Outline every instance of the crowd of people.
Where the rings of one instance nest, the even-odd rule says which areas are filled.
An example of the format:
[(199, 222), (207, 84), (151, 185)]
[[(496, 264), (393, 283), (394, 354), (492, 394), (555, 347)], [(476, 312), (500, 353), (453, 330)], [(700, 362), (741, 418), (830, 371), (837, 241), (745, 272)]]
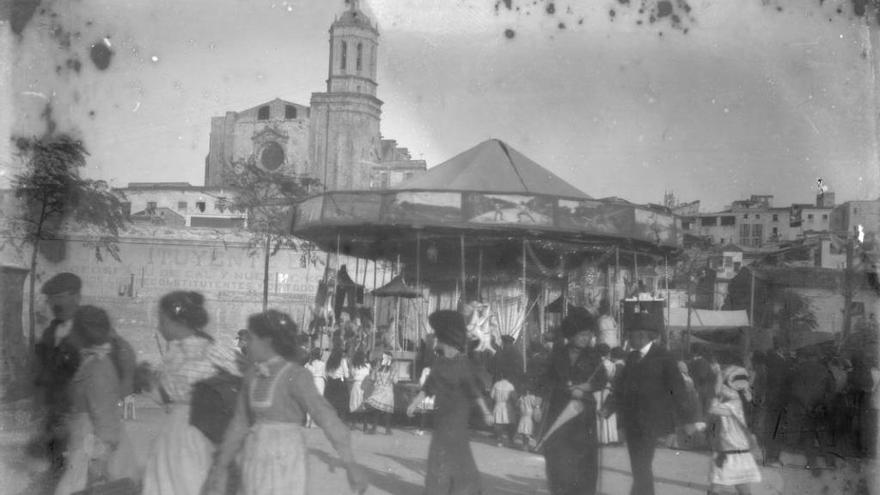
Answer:
[[(626, 443), (632, 474), (631, 495), (654, 494), (653, 456), (659, 442), (673, 442), (677, 448), (708, 449), (713, 459), (707, 471), (711, 494), (732, 486), (741, 495), (762, 478), (758, 463), (778, 465), (782, 450), (799, 450), (813, 467), (821, 456), (831, 465), (837, 457), (876, 455), (877, 386), (880, 374), (876, 360), (820, 352), (818, 348), (801, 349), (795, 356), (778, 341), (773, 350), (745, 359), (700, 348), (692, 360), (678, 360), (658, 342), (661, 330), (647, 313), (636, 313), (628, 323), (626, 347), (611, 348), (601, 340), (600, 321), (589, 311), (576, 307), (564, 318), (551, 345), (534, 344), (524, 364), (522, 351), (508, 335), (497, 340), (490, 353), (479, 349), (459, 311), (441, 310), (428, 316), (433, 333), (422, 343), (418, 394), (407, 400), (406, 415), (420, 415), (417, 435), (433, 424), (425, 482), (427, 494), (476, 494), (481, 492), (480, 475), (470, 448), (470, 429), (476, 426), (490, 429), (498, 446), (534, 450), (545, 458), (547, 484), (552, 495), (597, 493), (601, 445)], [(45, 415), (42, 432), (31, 444), (31, 454), (46, 456), (51, 463), (55, 495), (69, 495), (95, 485), (122, 483), (132, 492), (149, 495), (306, 493), (307, 487), (305, 428), (319, 426), (337, 451), (354, 491), (366, 490), (367, 479), (352, 450), (349, 430), (361, 426), (364, 432), (392, 434), (398, 372), (389, 345), (370, 340), (356, 320), (343, 319), (334, 330), (328, 355), (283, 312), (270, 310), (252, 315), (238, 335), (239, 351), (212, 338), (203, 295), (180, 290), (163, 295), (158, 304), (158, 331), (167, 343), (159, 366), (137, 365), (133, 348), (115, 331), (107, 311), (80, 303), (81, 279), (66, 272), (52, 278), (41, 288), (55, 317), (36, 346), (36, 381)], [(144, 466), (137, 467), (121, 410), (125, 398), (136, 392), (151, 395), (168, 415)]]

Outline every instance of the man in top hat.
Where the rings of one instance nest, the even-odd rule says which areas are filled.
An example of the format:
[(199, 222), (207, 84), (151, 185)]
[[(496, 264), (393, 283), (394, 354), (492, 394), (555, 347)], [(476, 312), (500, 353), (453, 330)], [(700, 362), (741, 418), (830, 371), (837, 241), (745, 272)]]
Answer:
[[(64, 417), (70, 405), (66, 389), (76, 372), (80, 362), (79, 352), (81, 345), (71, 333), (73, 318), (80, 304), (82, 283), (80, 278), (72, 273), (64, 272), (54, 276), (43, 285), (41, 291), (45, 296), (54, 318), (50, 324), (44, 331), (35, 346), (36, 362), (36, 384), (41, 402), (46, 411), (46, 422), (44, 426), (44, 443), (41, 447), (48, 450), (53, 469), (60, 471), (63, 466), (63, 454), (66, 449), (67, 439), (63, 423)], [(120, 375), (122, 398), (133, 392), (133, 383), (136, 364), (136, 356), (130, 344), (114, 333), (113, 344), (120, 367)]]
[(692, 434), (704, 425), (695, 423), (696, 411), (689, 405), (688, 396), (684, 381), (678, 369), (676, 361), (670, 353), (656, 342), (660, 332), (658, 324), (648, 312), (634, 313), (628, 326), (631, 351), (624, 367), (617, 379), (613, 391), (601, 413), (606, 417), (616, 411), (621, 417), (630, 459), (633, 482), (630, 495), (654, 495), (654, 480), (652, 466), (657, 439), (673, 432), (676, 422), (684, 423), (686, 433)]
[(593, 391), (602, 390), (607, 382), (607, 374), (595, 349), (599, 322), (585, 308), (572, 308), (563, 321), (560, 328), (566, 344), (554, 347), (542, 388), (549, 391), (548, 406), (540, 442), (545, 459), (545, 467), (549, 490), (552, 495), (591, 495), (596, 493), (599, 470), (598, 444), (596, 434), (596, 406)]

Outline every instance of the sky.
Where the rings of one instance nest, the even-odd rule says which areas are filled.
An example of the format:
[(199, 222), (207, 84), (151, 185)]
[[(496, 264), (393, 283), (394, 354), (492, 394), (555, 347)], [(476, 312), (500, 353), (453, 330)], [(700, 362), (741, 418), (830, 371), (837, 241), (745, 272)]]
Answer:
[[(851, 16), (847, 1), (769, 0), (695, 0), (678, 30), (666, 18), (639, 26), (638, 2), (616, 0), (512, 0), (510, 9), (492, 0), (374, 0), (360, 2), (381, 29), (377, 94), (383, 102), (382, 132), (434, 166), (488, 138), (499, 138), (593, 197), (619, 196), (634, 202), (662, 202), (664, 191), (672, 191), (680, 201), (701, 200), (703, 211), (712, 211), (751, 194), (773, 194), (777, 205), (814, 201), (818, 177), (836, 193), (838, 201), (880, 196), (880, 172), (870, 116), (876, 104), (871, 60), (880, 60), (871, 48), (865, 23)], [(78, 0), (45, 0), (17, 39), (11, 40), (14, 135), (38, 135), (46, 126), (40, 115), (49, 101), (59, 129), (82, 137), (91, 154), (86, 174), (117, 186), (146, 181), (203, 183), (211, 117), (246, 109), (277, 97), (308, 105), (311, 93), (326, 89), (329, 23), (345, 8), (343, 0)], [(108, 42), (114, 54), (105, 70), (90, 60), (91, 45)], [(7, 177), (20, 165), (12, 157), (4, 171)]]

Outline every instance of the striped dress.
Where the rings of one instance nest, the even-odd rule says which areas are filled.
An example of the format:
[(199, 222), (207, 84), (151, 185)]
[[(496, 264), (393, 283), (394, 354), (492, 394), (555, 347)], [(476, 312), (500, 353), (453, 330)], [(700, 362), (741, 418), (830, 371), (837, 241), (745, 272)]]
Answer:
[(163, 358), (163, 365), (159, 372), (159, 384), (171, 402), (168, 408), (168, 418), (152, 449), (144, 476), (143, 495), (199, 495), (213, 460), (215, 446), (202, 432), (190, 424), (190, 401), (193, 385), (197, 382), (213, 376), (221, 368), (233, 374), (240, 375), (234, 350), (197, 336), (192, 336), (183, 339), (170, 341), (168, 350)]

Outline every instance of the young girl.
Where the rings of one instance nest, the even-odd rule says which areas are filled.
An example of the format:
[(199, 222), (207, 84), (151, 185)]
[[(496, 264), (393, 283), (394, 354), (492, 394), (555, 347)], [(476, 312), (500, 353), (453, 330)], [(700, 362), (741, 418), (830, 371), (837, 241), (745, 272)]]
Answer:
[(111, 342), (113, 331), (106, 312), (93, 306), (82, 306), (76, 312), (73, 318), (71, 333), (83, 346), (80, 351), (81, 363), (74, 376), (69, 390), (71, 409), (68, 419), (68, 430), (70, 434), (65, 468), (54, 495), (66, 495), (83, 490), (94, 480), (102, 478), (110, 481), (127, 477), (133, 478), (135, 474), (134, 454), (126, 436), (118, 402), (121, 388), (120, 369), (121, 365), (118, 353)]
[(214, 444), (197, 428), (190, 424), (190, 401), (194, 384), (216, 374), (219, 368), (232, 374), (240, 375), (234, 349), (220, 346), (203, 330), (208, 322), (208, 315), (204, 306), (204, 296), (195, 292), (175, 291), (163, 296), (159, 303), (159, 331), (168, 343), (168, 348), (163, 357), (163, 365), (154, 378), (153, 392), (161, 402), (165, 402), (169, 417), (155, 443), (144, 476), (143, 495), (195, 495), (199, 494), (210, 467), (215, 450)]
[(288, 315), (274, 309), (249, 317), (248, 328), (252, 335), (249, 351), (255, 365), (246, 375), (235, 415), (230, 424), (206, 485), (204, 493), (211, 495), (225, 494), (227, 468), (244, 444), (241, 459), (241, 495), (305, 495), (307, 487), (307, 452), (302, 424), (306, 413), (310, 413), (337, 451), (348, 472), (348, 479), (352, 489), (362, 493), (366, 488), (366, 479), (362, 468), (356, 464), (351, 448), (348, 430), (325, 399), (316, 390), (312, 375), (295, 362), (297, 326)]
[[(604, 343), (600, 343), (595, 347), (600, 357), (601, 364), (605, 369), (608, 379), (604, 388), (593, 393), (596, 403), (597, 411), (601, 411), (610, 393), (615, 374), (616, 368), (610, 357), (610, 347)], [(618, 443), (617, 420), (616, 415), (611, 415), (606, 418), (601, 414), (597, 414), (597, 440), (600, 445)]]
[(369, 433), (374, 434), (377, 429), (380, 417), (384, 419), (383, 423), (385, 427), (385, 435), (391, 435), (390, 421), (394, 411), (394, 385), (398, 379), (396, 371), (393, 365), (392, 355), (386, 351), (382, 356), (380, 363), (373, 372), (372, 377), (373, 389), (366, 403), (373, 411), (373, 423)]
[(365, 389), (364, 391), (365, 380), (371, 375), (371, 367), (366, 358), (366, 353), (362, 350), (357, 350), (354, 354), (351, 364), (350, 373), (349, 408), (351, 423), (353, 428), (356, 420), (356, 416), (360, 416), (363, 421), (363, 430), (367, 431), (367, 420), (364, 403), (365, 397)]
[(426, 396), (436, 396), (437, 411), (435, 429), (429, 448), (426, 477), (425, 495), (447, 495), (451, 493), (476, 494), (481, 492), (480, 477), (470, 447), (468, 433), (468, 423), (472, 405), (477, 403), (487, 425), (492, 425), (494, 419), (482, 396), (481, 387), (465, 353), (467, 328), (463, 317), (460, 313), (450, 310), (440, 310), (429, 315), (429, 323), (435, 331), (438, 349), (443, 355), (434, 361), (430, 374), (423, 388), (407, 408), (407, 416), (412, 417), (416, 408)]
[(751, 494), (749, 484), (761, 482), (761, 473), (751, 452), (751, 435), (747, 427), (743, 409), (742, 393), (746, 400), (751, 400), (747, 370), (738, 366), (728, 366), (720, 373), (716, 386), (716, 394), (708, 410), (711, 420), (710, 434), (713, 438), (713, 462), (710, 468), (710, 495), (718, 494), (721, 486), (734, 486), (739, 495)]
[(535, 422), (540, 421), (541, 399), (533, 394), (533, 386), (530, 382), (526, 387), (525, 393), (518, 399), (518, 405), (520, 413), (520, 417), (517, 429), (517, 434), (521, 436), (522, 444), (522, 449), (526, 451), (530, 451), (530, 443), (533, 436)]
[[(323, 354), (322, 350), (316, 347), (311, 350), (309, 360), (305, 367), (312, 374), (316, 390), (323, 396), (325, 385), (325, 364), (321, 359)], [(313, 426), (312, 418), (308, 414), (306, 425), (309, 429)]]
[(498, 447), (504, 446), (504, 439), (505, 433), (511, 443), (512, 443), (513, 432), (512, 428), (514, 412), (512, 406), (515, 393), (515, 389), (511, 382), (507, 379), (504, 372), (499, 372), (499, 380), (493, 384), (491, 391), (491, 397), (494, 402), (493, 412), (495, 433)]

